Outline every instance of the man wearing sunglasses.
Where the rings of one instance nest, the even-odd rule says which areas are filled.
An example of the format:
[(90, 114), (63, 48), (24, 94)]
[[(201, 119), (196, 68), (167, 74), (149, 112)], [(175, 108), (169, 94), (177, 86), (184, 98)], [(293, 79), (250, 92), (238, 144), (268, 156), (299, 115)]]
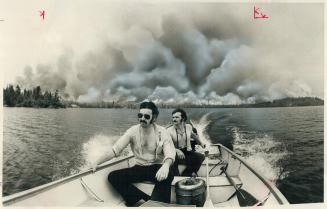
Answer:
[(194, 140), (204, 148), (205, 148), (205, 143), (200, 140), (196, 132), (196, 129), (191, 126), (190, 124), (186, 124), (187, 118), (186, 112), (182, 109), (174, 109), (172, 115), (173, 125), (167, 128), (169, 133), (172, 138), (176, 148), (175, 174), (180, 176), (177, 164), (182, 164), (186, 165), (186, 168), (181, 175), (184, 176), (191, 176), (198, 171), (201, 165), (205, 158), (203, 154), (196, 152), (192, 149), (192, 145), (191, 141)]
[[(171, 183), (174, 177), (174, 174), (172, 166), (175, 158), (175, 150), (174, 145), (170, 136), (165, 128), (156, 124), (155, 122), (158, 116), (159, 112), (155, 104), (150, 101), (145, 101), (140, 104), (140, 109), (137, 115), (139, 124), (133, 126), (127, 130), (123, 136), (116, 141), (111, 150), (108, 150), (107, 156), (103, 156), (93, 168), (94, 171), (97, 165), (118, 156), (125, 147), (129, 144), (135, 157), (136, 165), (132, 167), (114, 171), (109, 174), (108, 180), (118, 193), (120, 193), (124, 200), (127, 206), (134, 206), (150, 199), (163, 202), (170, 203), (171, 189)], [(143, 192), (133, 185), (134, 183), (143, 181), (151, 181), (155, 183), (155, 186), (151, 195), (151, 197)]]

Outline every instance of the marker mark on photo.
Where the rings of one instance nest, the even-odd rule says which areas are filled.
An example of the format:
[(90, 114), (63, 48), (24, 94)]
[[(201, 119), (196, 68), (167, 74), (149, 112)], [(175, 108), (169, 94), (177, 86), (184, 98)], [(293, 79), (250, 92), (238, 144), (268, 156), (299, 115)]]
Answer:
[(254, 6), (254, 11), (253, 15), (254, 19), (263, 18), (269, 18), (267, 15), (261, 12), (260, 13), (260, 8), (256, 8), (256, 6)]
[(39, 15), (44, 21), (45, 17), (45, 11), (43, 10), (41, 11), (39, 11)]

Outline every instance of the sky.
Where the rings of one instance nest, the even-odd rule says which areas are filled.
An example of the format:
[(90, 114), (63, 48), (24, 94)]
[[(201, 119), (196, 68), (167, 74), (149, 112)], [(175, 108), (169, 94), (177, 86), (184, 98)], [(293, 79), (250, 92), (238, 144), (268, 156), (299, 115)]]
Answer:
[[(205, 3), (185, 1), (178, 2), (170, 1), (165, 3), (157, 1), (108, 1), (102, 0), (88, 1), (84, 0), (78, 1), (31, 1), (27, 4), (17, 0), (7, 1), (0, 11), (4, 20), (0, 22), (3, 46), (1, 68), (4, 74), (3, 85), (18, 84), (28, 89), (39, 84), (44, 89), (59, 90), (63, 98), (83, 102), (116, 101), (139, 101), (150, 99), (159, 103), (234, 104), (259, 102), (288, 97), (317, 96), (323, 98), (324, 66), (324, 38), (323, 34), (324, 24), (323, 3), (229, 3), (209, 2)], [(254, 6), (269, 17), (253, 19)], [(40, 15), (42, 10), (46, 11), (44, 21)]]

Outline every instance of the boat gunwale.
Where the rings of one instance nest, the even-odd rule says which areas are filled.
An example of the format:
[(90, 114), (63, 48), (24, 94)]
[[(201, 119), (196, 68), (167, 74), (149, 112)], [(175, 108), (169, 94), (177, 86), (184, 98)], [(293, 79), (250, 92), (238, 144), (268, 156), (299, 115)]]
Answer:
[(127, 156), (121, 157), (121, 158), (111, 162), (107, 162), (102, 164), (98, 166), (95, 172), (91, 169), (86, 170), (81, 172), (64, 178), (51, 182), (20, 192), (7, 196), (3, 197), (2, 200), (3, 205), (10, 205), (11, 203), (15, 203), (15, 201), (25, 199), (32, 195), (34, 195), (48, 190), (60, 185), (80, 178), (90, 174), (104, 169), (110, 166), (118, 164), (124, 161), (132, 159), (135, 155), (129, 155)]
[[(85, 176), (93, 173), (92, 169), (88, 169), (88, 170), (60, 179), (59, 180), (35, 187), (18, 193), (3, 197), (2, 201), (3, 205), (9, 205), (16, 202), (16, 201), (25, 199), (32, 195), (34, 195), (51, 189), (62, 184), (72, 181)], [(262, 174), (254, 169), (240, 156), (226, 147), (221, 144), (211, 144), (211, 146), (220, 146), (234, 157), (238, 159), (242, 164), (252, 172), (255, 176), (261, 180), (273, 195), (280, 204), (290, 204), (287, 200), (283, 195), (277, 188), (277, 187), (267, 180), (266, 180)], [(111, 162), (107, 162), (102, 164), (98, 166), (96, 172), (107, 168), (110, 166), (118, 164), (124, 161), (132, 159), (135, 155), (129, 155), (121, 158)]]
[(277, 187), (267, 180), (261, 173), (257, 171), (253, 168), (240, 156), (226, 147), (221, 144), (217, 143), (219, 144), (211, 144), (211, 146), (219, 146), (223, 148), (233, 156), (236, 158), (247, 168), (257, 177), (261, 180), (273, 195), (280, 204), (289, 204), (288, 200), (284, 197), (284, 195), (279, 191)]

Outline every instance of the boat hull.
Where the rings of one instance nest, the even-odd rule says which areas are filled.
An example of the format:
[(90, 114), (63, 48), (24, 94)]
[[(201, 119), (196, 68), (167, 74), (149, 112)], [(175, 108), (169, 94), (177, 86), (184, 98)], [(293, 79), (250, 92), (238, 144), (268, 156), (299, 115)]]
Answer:
[[(114, 190), (107, 180), (107, 176), (111, 171), (133, 166), (135, 163), (133, 155), (119, 158), (114, 161), (103, 164), (94, 173), (90, 170), (41, 186), (3, 198), (3, 206), (29, 206), (33, 207), (40, 206), (63, 206), (67, 207), (86, 206), (103, 206), (107, 207), (120, 206), (124, 206), (124, 202), (120, 195)], [(273, 205), (288, 204), (287, 200), (277, 188), (260, 174), (246, 163), (241, 157), (219, 144), (213, 146), (214, 150), (210, 156), (213, 158), (209, 160), (209, 175), (210, 197), (215, 207), (226, 206), (240, 206), (240, 201), (238, 195), (235, 195), (235, 186), (247, 191), (250, 194), (258, 201), (257, 205)], [(134, 184), (141, 190), (150, 195), (154, 186), (152, 182), (142, 182)], [(176, 182), (188, 177), (176, 176), (172, 182), (171, 203), (176, 203), (175, 186)], [(203, 164), (198, 173), (199, 177), (205, 180), (206, 172), (205, 164)], [(233, 183), (229, 180), (222, 169), (225, 168)], [(179, 168), (181, 172), (186, 167), (181, 164)]]

